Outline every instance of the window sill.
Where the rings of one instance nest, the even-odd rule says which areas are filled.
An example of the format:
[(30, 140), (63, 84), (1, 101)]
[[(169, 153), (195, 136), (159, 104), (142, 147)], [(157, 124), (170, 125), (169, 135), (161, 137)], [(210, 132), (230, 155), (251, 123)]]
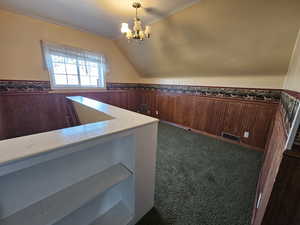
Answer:
[(107, 90), (107, 88), (59, 88), (57, 89), (52, 89), (52, 90), (48, 92), (51, 93), (60, 93), (77, 92), (106, 92)]

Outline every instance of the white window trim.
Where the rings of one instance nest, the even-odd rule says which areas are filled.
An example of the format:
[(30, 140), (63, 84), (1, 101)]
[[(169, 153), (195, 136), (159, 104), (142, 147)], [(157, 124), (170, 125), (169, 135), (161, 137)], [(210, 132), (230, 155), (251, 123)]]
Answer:
[[(44, 61), (45, 69), (48, 71), (50, 80), (51, 89), (54, 90), (88, 90), (86, 89), (93, 90), (106, 90), (106, 81), (108, 69), (108, 67), (106, 59), (102, 54), (97, 53), (87, 50), (64, 45), (54, 44), (49, 42), (41, 41), (42, 51), (44, 59)], [(48, 58), (50, 54), (48, 55), (46, 48), (47, 45), (50, 45), (68, 49), (73, 49), (75, 50), (93, 54), (103, 58), (105, 62), (106, 66), (106, 71), (102, 71), (103, 85), (99, 86), (91, 85), (87, 85), (81, 86), (80, 83), (80, 75), (79, 70), (77, 76), (78, 74), (79, 85), (60, 85), (56, 84), (54, 76), (55, 76), (51, 60), (47, 59)], [(103, 67), (100, 66), (100, 69), (103, 70)], [(77, 63), (77, 70), (79, 69)]]

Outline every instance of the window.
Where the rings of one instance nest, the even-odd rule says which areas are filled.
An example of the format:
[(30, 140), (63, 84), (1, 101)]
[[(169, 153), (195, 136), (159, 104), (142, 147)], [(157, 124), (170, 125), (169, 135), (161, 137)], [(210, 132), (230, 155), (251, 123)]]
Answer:
[(105, 58), (103, 55), (80, 49), (64, 46), (48, 43), (43, 42), (43, 48), (46, 65), (48, 70), (50, 74), (51, 85), (53, 89), (64, 88), (105, 88), (105, 75), (107, 71), (107, 67)]

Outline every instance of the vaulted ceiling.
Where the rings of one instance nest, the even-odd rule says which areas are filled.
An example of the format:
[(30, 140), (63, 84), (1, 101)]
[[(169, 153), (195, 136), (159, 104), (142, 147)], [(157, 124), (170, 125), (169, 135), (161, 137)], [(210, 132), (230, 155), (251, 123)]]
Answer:
[(249, 75), (253, 76), (268, 75), (284, 75), (287, 71), (289, 62), (300, 25), (300, 0), (295, 0), (150, 0), (138, 0), (145, 6), (140, 12), (140, 16), (145, 23), (152, 23), (153, 37), (141, 44), (133, 42), (129, 43), (124, 37), (120, 36), (120, 22), (131, 22), (134, 15), (134, 9), (130, 6), (135, 0), (0, 0), (0, 8), (43, 19), (59, 24), (63, 24), (105, 36), (113, 39), (117, 39), (117, 43), (132, 63), (142, 75), (149, 77), (179, 77), (227, 75)]
[(151, 39), (139, 44), (133, 42), (129, 43), (125, 38), (120, 38), (117, 42), (140, 73), (148, 77), (191, 77), (223, 75), (250, 75), (250, 77), (265, 75), (285, 75), (288, 69), (289, 62), (300, 25), (300, 0), (201, 0), (196, 4), (162, 20), (152, 25), (153, 35)]
[(111, 38), (117, 38), (120, 34), (120, 22), (131, 22), (135, 14), (134, 10), (131, 6), (133, 2), (141, 2), (143, 7), (140, 13), (146, 23), (150, 23), (173, 13), (198, 1), (199, 0), (0, 0), (0, 9), (4, 9), (35, 17), (36, 17), (56, 23), (70, 26), (105, 36)]

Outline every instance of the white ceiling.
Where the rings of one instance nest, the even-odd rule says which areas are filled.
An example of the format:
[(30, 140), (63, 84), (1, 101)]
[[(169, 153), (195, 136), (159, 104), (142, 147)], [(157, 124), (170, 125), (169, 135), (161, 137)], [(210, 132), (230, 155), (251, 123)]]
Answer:
[[(117, 38), (120, 34), (120, 22), (131, 22), (135, 14), (134, 10), (131, 6), (134, 0), (0, 0), (0, 8), (35, 17), (59, 24), (70, 26), (105, 36), (109, 38)], [(136, 0), (142, 3), (143, 7), (139, 12), (139, 14), (143, 22), (150, 23), (160, 19), (177, 11), (191, 5), (200, 0)]]

